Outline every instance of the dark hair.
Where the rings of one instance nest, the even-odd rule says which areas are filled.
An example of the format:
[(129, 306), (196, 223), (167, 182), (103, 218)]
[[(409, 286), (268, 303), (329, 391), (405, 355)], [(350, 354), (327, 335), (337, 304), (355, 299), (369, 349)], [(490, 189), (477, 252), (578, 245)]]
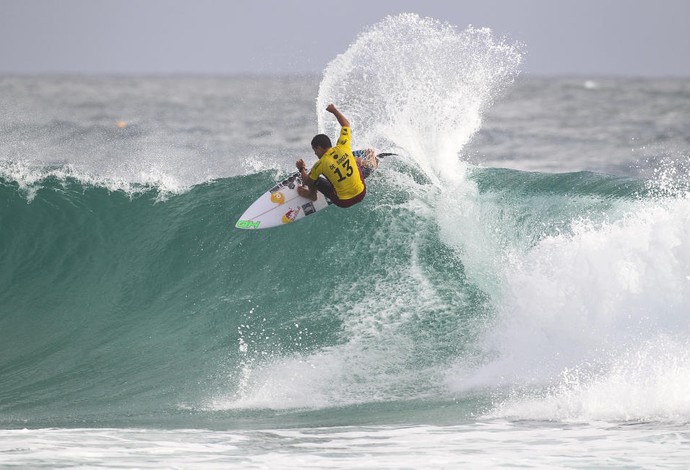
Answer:
[(330, 139), (327, 135), (323, 134), (318, 134), (320, 135), (317, 135), (312, 139), (311, 144), (312, 148), (321, 147), (325, 149), (328, 149), (332, 147), (332, 144)]

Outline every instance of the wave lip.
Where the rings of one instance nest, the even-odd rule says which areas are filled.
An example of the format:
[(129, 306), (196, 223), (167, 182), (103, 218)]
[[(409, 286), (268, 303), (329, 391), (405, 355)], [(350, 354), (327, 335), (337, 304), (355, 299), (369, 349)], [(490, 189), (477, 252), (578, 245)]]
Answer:
[(180, 182), (175, 176), (154, 168), (140, 172), (136, 181), (132, 181), (127, 178), (95, 174), (84, 170), (75, 165), (69, 164), (53, 165), (33, 164), (22, 161), (0, 161), (0, 180), (4, 180), (5, 184), (15, 184), (26, 199), (30, 202), (36, 197), (37, 192), (46, 186), (77, 184), (86, 187), (103, 188), (112, 192), (119, 191), (132, 195), (153, 190), (158, 193), (160, 201), (173, 194), (178, 194), (188, 191), (191, 187)]
[(522, 60), (523, 46), (515, 41), (495, 38), (490, 29), (469, 27), (463, 31), (443, 22), (409, 13), (387, 17), (362, 33), (348, 49), (328, 64), (319, 88), (316, 110), (320, 132), (337, 135), (337, 123), (324, 111), (328, 103), (346, 103), (347, 107), (343, 109), (353, 126), (353, 138), (357, 146), (391, 149), (405, 155), (436, 183), (461, 177), (465, 170), (458, 163), (458, 155), (480, 127), (483, 114), (501, 92), (513, 83)]

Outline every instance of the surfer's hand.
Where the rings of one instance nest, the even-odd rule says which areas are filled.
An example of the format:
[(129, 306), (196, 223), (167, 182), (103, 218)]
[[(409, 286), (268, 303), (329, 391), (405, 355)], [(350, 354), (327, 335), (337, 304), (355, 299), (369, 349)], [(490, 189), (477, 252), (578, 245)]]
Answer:
[(306, 165), (303, 159), (301, 159), (296, 162), (296, 166), (299, 172), (300, 171), (306, 170)]
[(327, 106), (326, 110), (333, 114), (337, 119), (341, 127), (350, 127), (350, 123), (349, 122), (341, 112), (337, 109), (335, 105), (331, 103)]

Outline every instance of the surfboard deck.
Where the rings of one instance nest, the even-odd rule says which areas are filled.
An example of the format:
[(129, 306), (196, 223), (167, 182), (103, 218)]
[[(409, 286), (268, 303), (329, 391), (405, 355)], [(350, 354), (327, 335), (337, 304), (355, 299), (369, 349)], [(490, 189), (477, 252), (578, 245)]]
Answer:
[[(318, 198), (314, 201), (300, 196), (297, 191), (297, 187), (303, 183), (299, 173), (295, 172), (283, 180), (277, 183), (262, 195), (248, 207), (236, 223), (235, 227), (241, 229), (264, 229), (287, 225), (300, 220), (328, 207), (331, 203), (321, 192), (317, 192)], [(364, 151), (354, 151), (355, 156), (361, 156)], [(377, 154), (379, 161), (382, 157), (392, 154)]]

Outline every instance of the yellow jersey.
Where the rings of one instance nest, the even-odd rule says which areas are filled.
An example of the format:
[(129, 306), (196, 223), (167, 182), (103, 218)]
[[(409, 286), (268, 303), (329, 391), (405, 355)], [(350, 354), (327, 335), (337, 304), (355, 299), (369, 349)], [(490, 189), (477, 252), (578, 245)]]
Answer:
[(333, 185), (336, 193), (339, 199), (344, 200), (352, 199), (361, 193), (365, 188), (361, 178), (360, 173), (351, 149), (350, 138), (350, 127), (342, 127), (338, 141), (336, 146), (329, 149), (310, 170), (309, 175), (311, 179), (316, 180), (322, 173)]

